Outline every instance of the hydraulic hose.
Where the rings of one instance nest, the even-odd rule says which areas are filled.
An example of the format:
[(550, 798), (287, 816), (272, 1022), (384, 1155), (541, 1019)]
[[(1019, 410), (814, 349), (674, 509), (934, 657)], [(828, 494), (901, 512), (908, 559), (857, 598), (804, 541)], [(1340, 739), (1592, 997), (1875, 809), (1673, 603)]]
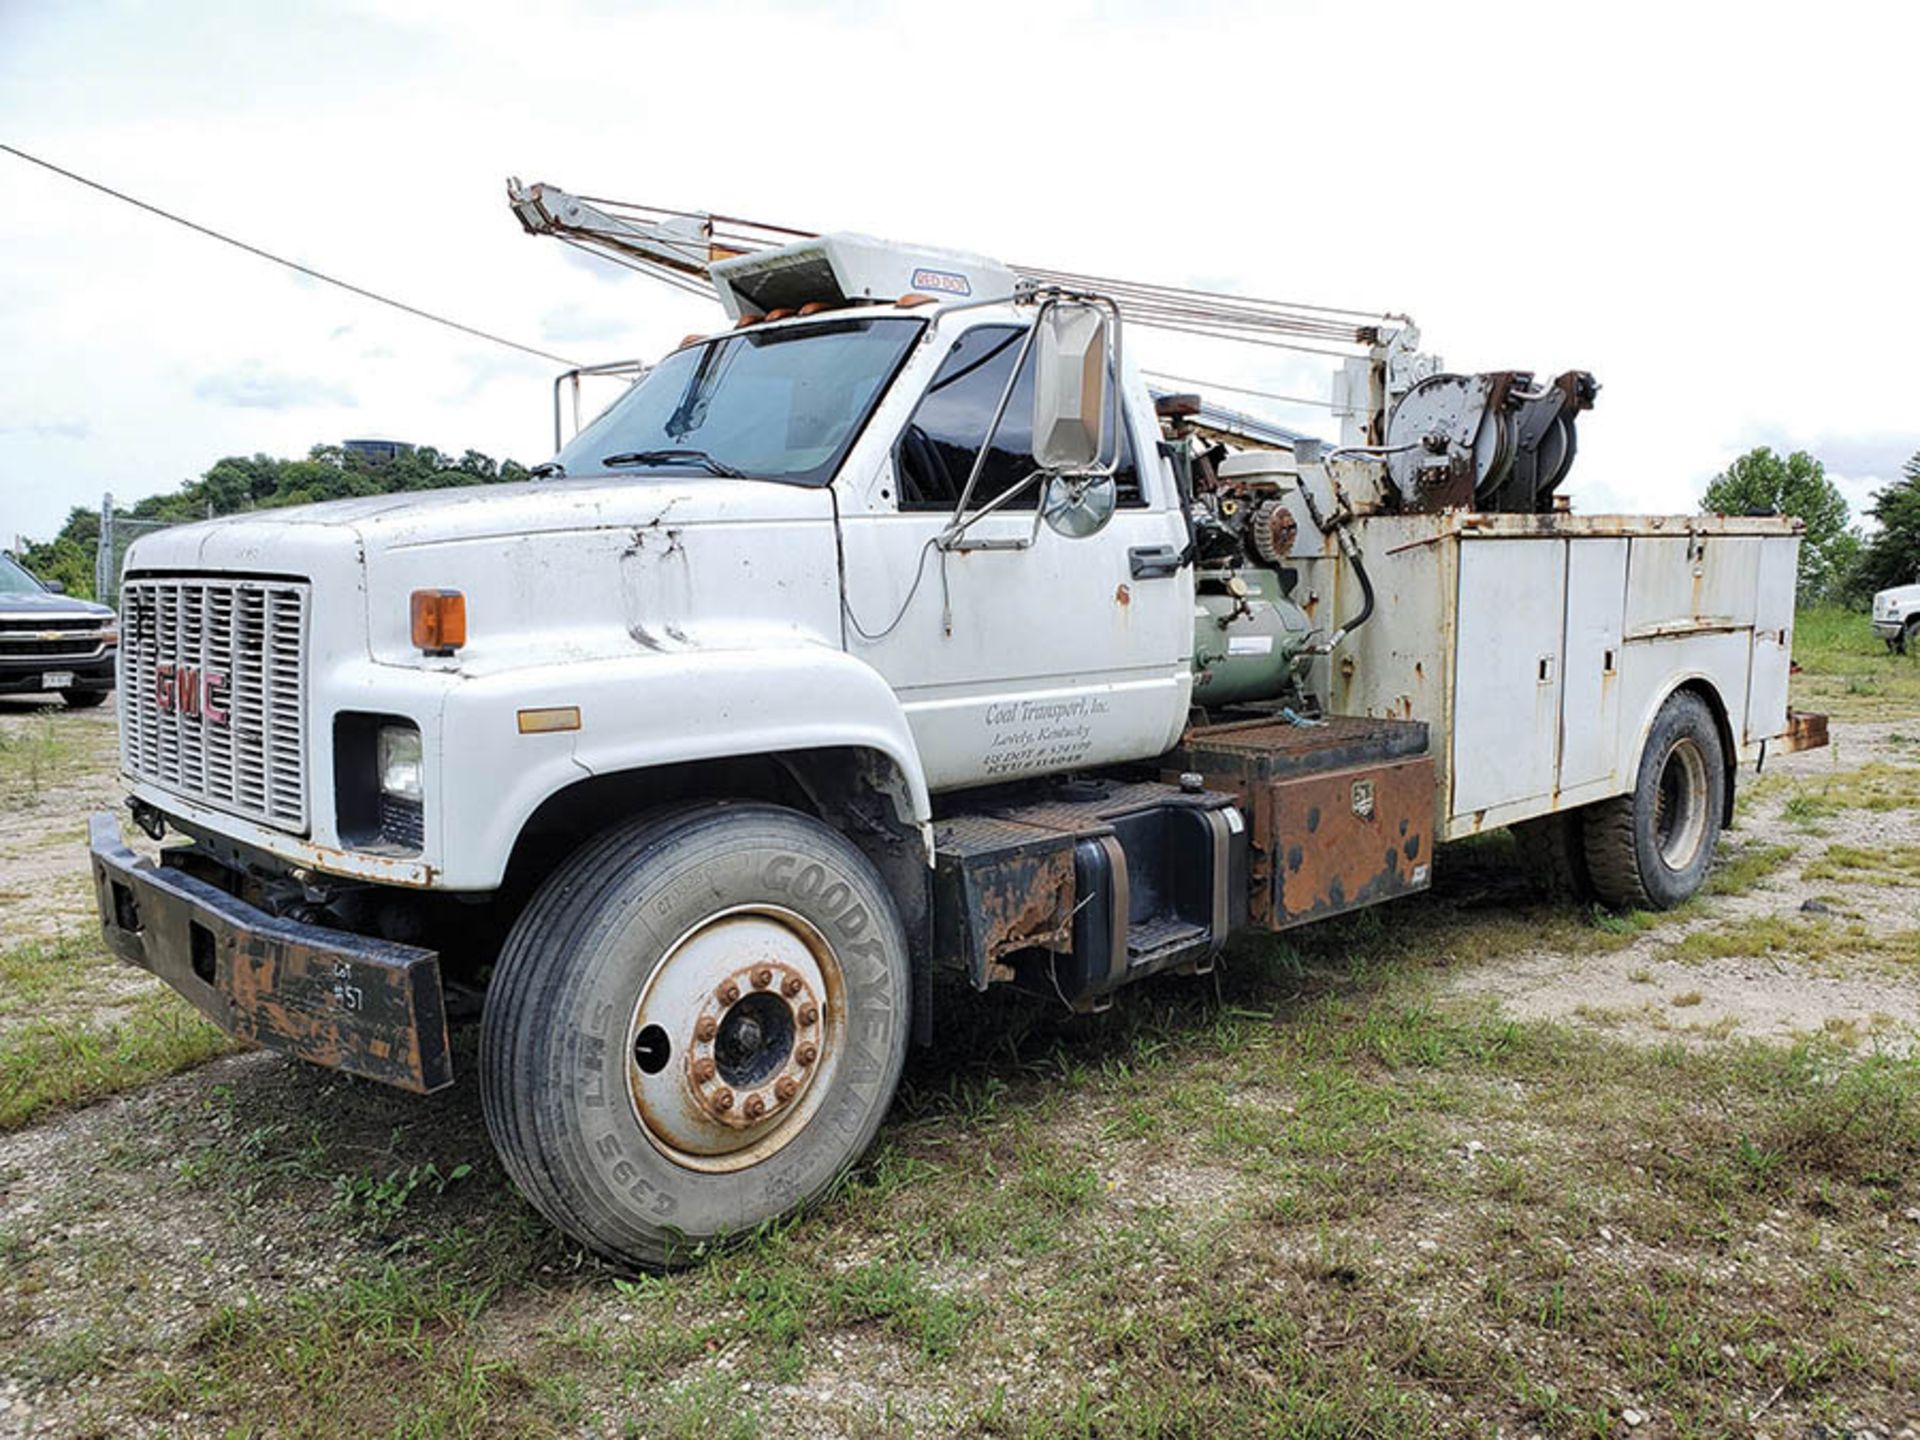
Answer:
[(1372, 585), (1358, 546), (1343, 532), (1339, 537), (1341, 549), (1351, 564), (1362, 591), (1362, 605), (1358, 613), (1335, 631), (1326, 643), (1326, 650), (1330, 653), (1348, 636), (1367, 622), (1375, 609), (1375, 597)]
[(1345, 529), (1329, 524), (1319, 507), (1306, 477), (1302, 475), (1299, 492), (1315, 525), (1324, 535), (1334, 539), (1353, 568), (1362, 591), (1362, 607), (1356, 615), (1336, 629), (1321, 645), (1312, 647), (1315, 653), (1329, 654), (1349, 635), (1368, 621), (1375, 609), (1375, 594), (1359, 548)]

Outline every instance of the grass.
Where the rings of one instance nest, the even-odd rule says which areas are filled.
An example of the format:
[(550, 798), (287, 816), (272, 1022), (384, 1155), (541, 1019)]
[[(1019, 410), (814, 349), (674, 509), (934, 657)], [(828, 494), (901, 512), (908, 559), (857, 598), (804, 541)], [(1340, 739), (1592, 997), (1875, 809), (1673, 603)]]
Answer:
[[(138, 1377), (133, 1412), (159, 1424), (183, 1413), (236, 1433), (757, 1435), (792, 1430), (1041, 1437), (1254, 1434), (1614, 1433), (1629, 1405), (1680, 1433), (1727, 1433), (1777, 1389), (1782, 1414), (1858, 1413), (1886, 1424), (1920, 1379), (1911, 1259), (1886, 1236), (1920, 1197), (1920, 1064), (1879, 1056), (1852, 1062), (1823, 1044), (1640, 1050), (1585, 1032), (1433, 1007), (1386, 937), (1348, 932), (1363, 980), (1302, 980), (1328, 951), (1242, 955), (1220, 982), (1171, 985), (1090, 1024), (1063, 1024), (1036, 1007), (990, 1001), (914, 1067), (879, 1148), (821, 1211), (776, 1225), (678, 1275), (626, 1280), (597, 1271), (527, 1216), (480, 1153), (477, 1118), (454, 1102), (423, 1120), (366, 1086), (335, 1094), (324, 1119), (266, 1126), (253, 1088), (223, 1094), (197, 1123), (127, 1144), (219, 1157), (172, 1183), (259, 1226), (322, 1212), (349, 1156), (390, 1182), (395, 1151), (442, 1175), (473, 1158), (461, 1185), (409, 1185), (333, 1280), (211, 1309), (185, 1343), (119, 1349), (98, 1364)], [(0, 1288), (49, 1271), (59, 1259), (34, 1237)]]
[(1720, 851), (1703, 890), (1708, 897), (1745, 894), (1769, 878), (1797, 856), (1797, 847), (1767, 843), (1742, 842), (1736, 836), (1723, 836)]
[(85, 749), (70, 726), (59, 725), (55, 711), (27, 716), (18, 723), (0, 727), (0, 802), (13, 806), (37, 801), (51, 784), (72, 771)]
[(1833, 606), (1815, 606), (1798, 612), (1792, 654), (1802, 669), (1792, 683), (1793, 702), (1798, 708), (1822, 711), (1841, 721), (1903, 719), (1920, 713), (1920, 656), (1894, 656), (1874, 632), (1866, 614)]
[[(0, 1134), (34, 1123), (57, 1111), (89, 1103), (141, 1086), (236, 1048), (235, 1043), (157, 982), (143, 981), (110, 957), (97, 937), (29, 941), (0, 952)], [(135, 985), (116, 991), (114, 982), (135, 978)]]
[(1864, 884), (1899, 887), (1920, 885), (1920, 849), (1909, 847), (1891, 847), (1884, 849), (1869, 849), (1852, 845), (1836, 844), (1827, 847), (1823, 853), (1802, 868), (1802, 878), (1808, 881), (1826, 880), (1849, 884)]
[(169, 992), (144, 991), (110, 1013), (58, 1019), (34, 1019), (0, 1029), (0, 1133), (40, 1121), (56, 1111), (91, 1103), (147, 1084), (237, 1048), (236, 1043)]
[(1887, 931), (1848, 921), (1763, 915), (1748, 917), (1692, 931), (1667, 946), (1668, 957), (1685, 961), (1779, 956), (1827, 972), (1844, 963), (1867, 961), (1909, 976), (1920, 975), (1920, 930)]

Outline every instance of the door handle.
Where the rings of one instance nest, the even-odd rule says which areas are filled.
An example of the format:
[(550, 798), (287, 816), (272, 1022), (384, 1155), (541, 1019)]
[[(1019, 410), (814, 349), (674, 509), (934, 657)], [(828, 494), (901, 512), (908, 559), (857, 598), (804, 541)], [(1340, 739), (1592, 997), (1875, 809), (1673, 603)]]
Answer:
[(1170, 577), (1177, 573), (1181, 562), (1180, 552), (1172, 545), (1162, 545), (1132, 547), (1128, 553), (1131, 577), (1136, 580)]

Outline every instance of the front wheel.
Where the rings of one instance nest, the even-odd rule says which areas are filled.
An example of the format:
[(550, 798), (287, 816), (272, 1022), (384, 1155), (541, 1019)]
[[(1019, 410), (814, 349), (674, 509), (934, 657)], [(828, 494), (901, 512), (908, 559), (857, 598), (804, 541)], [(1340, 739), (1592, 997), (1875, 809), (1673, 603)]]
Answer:
[(1701, 696), (1683, 690), (1669, 698), (1656, 717), (1641, 754), (1634, 788), (1629, 793), (1585, 807), (1585, 847), (1589, 873), (1599, 898), (1617, 908), (1669, 909), (1695, 895), (1708, 874), (1725, 810), (1727, 776), (1722, 741), (1713, 715)]
[(1890, 643), (1897, 654), (1920, 654), (1920, 617), (1915, 617), (1908, 620), (1897, 637)]
[(750, 1229), (818, 1197), (861, 1155), (876, 1133), (898, 1082), (910, 1032), (908, 951), (894, 902), (871, 865), (844, 837), (798, 812), (758, 804), (718, 803), (641, 818), (590, 842), (550, 877), (512, 929), (487, 996), (480, 1059), (484, 1115), (505, 1169), (525, 1198), (570, 1236), (618, 1265), (657, 1268), (688, 1259), (696, 1246)]
[(77, 709), (88, 709), (100, 707), (106, 700), (110, 692), (105, 690), (68, 689), (60, 692), (66, 707)]

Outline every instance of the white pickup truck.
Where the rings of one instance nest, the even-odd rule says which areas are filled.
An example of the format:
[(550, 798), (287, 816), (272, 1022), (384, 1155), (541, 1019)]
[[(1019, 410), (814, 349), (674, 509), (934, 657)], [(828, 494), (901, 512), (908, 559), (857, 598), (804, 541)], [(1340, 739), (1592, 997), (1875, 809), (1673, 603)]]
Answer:
[[(91, 826), (99, 909), (109, 943), (234, 1033), (309, 1061), (424, 1092), (454, 1083), (447, 1021), (480, 1014), (478, 1078), (491, 1135), (515, 1184), (553, 1223), (618, 1264), (659, 1265), (816, 1197), (865, 1149), (884, 1117), (912, 1037), (936, 1028), (935, 971), (1099, 1009), (1124, 985), (1172, 968), (1207, 969), (1236, 930), (1277, 930), (1426, 887), (1435, 843), (1505, 824), (1535, 825), (1569, 877), (1614, 905), (1673, 905), (1702, 883), (1740, 766), (1822, 736), (1785, 706), (1797, 529), (1784, 519), (1573, 517), (1553, 501), (1591, 385), (1529, 388), (1525, 377), (1436, 377), (1376, 356), (1372, 446), (1226, 452), (1191, 398), (1150, 394), (1119, 341), (1124, 305), (1022, 280), (990, 261), (827, 236), (716, 263), (713, 282), (736, 324), (686, 341), (570, 441), (536, 482), (340, 502), (181, 526), (139, 540), (126, 561), (119, 699), (123, 766), (137, 823), (185, 842), (137, 859), (109, 814)], [(1521, 457), (1498, 464), (1499, 423)]]
[(1890, 587), (1875, 593), (1872, 604), (1872, 624), (1875, 630), (1886, 642), (1889, 648), (1901, 654), (1920, 650), (1920, 580), (1912, 584)]

